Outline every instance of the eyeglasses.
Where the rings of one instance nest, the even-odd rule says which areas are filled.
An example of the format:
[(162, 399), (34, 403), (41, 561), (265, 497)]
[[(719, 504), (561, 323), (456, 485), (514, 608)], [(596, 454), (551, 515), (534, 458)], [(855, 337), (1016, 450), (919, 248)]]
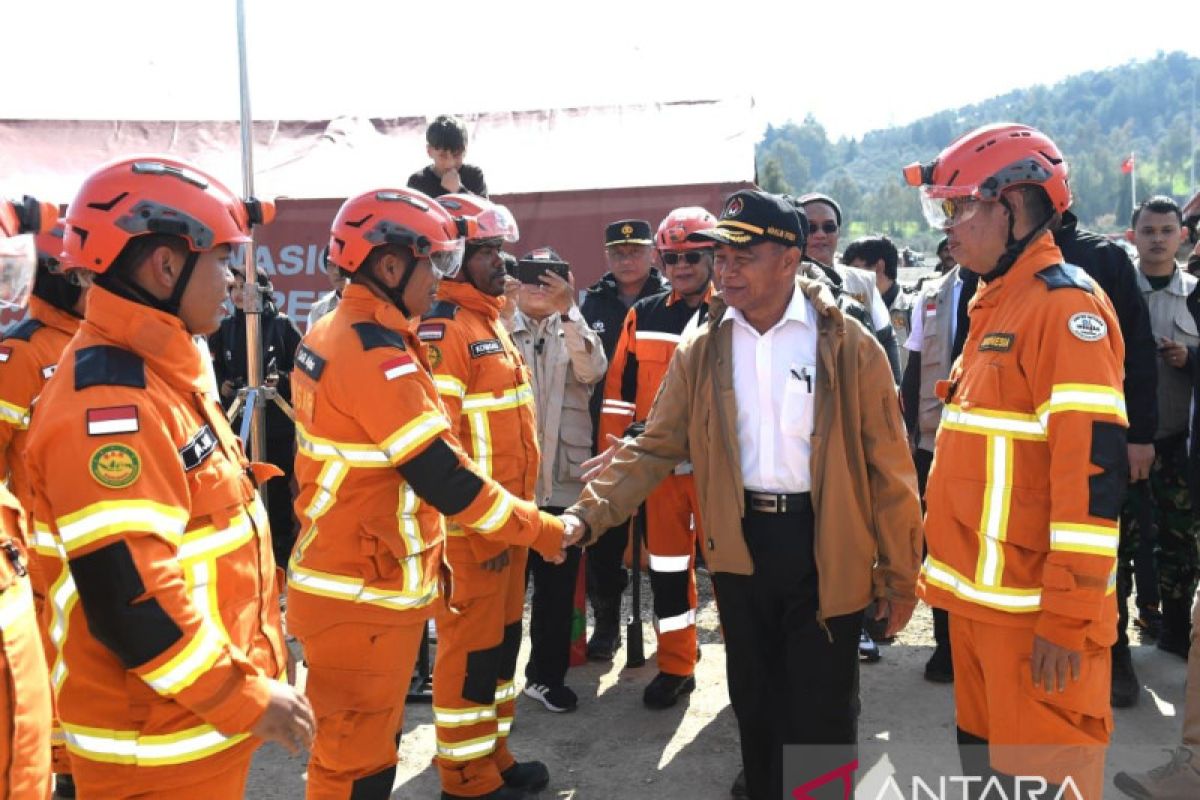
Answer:
[(810, 233), (824, 232), (825, 234), (830, 235), (837, 233), (839, 229), (839, 227), (837, 223), (833, 221), (826, 221), (820, 224), (810, 223)]
[(682, 260), (691, 265), (695, 265), (699, 264), (708, 252), (706, 249), (699, 251), (690, 251), (685, 253), (665, 252), (659, 254), (665, 266), (674, 266)]

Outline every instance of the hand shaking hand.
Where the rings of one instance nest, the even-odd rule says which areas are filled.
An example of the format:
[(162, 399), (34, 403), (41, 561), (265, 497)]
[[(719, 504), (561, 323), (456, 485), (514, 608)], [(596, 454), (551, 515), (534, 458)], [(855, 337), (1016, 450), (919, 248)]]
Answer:
[(607, 434), (608, 447), (601, 453), (583, 462), (582, 467), (584, 471), (582, 477), (584, 483), (589, 482), (603, 471), (612, 461), (618, 448), (623, 444), (624, 440), (611, 434)]

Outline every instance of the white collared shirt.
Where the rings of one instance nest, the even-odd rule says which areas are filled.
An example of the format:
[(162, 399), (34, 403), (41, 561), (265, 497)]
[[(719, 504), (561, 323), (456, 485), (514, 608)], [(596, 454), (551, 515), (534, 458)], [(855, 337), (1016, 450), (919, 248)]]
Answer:
[(732, 371), (737, 413), (737, 430), (744, 487), (749, 490), (779, 493), (799, 493), (811, 490), (810, 463), (817, 348), (816, 311), (801, 291), (794, 288), (792, 298), (781, 320), (764, 334), (759, 334), (736, 309), (730, 308), (722, 323), (732, 325)]
[[(904, 344), (905, 349), (918, 353), (922, 352), (923, 329), (925, 312), (924, 308), (915, 308), (912, 317), (912, 321), (909, 336)], [(952, 343), (956, 335), (958, 314), (957, 310), (963, 287), (961, 273), (955, 273), (950, 309), (952, 316), (950, 322), (950, 339)], [(922, 305), (932, 298), (920, 297)]]

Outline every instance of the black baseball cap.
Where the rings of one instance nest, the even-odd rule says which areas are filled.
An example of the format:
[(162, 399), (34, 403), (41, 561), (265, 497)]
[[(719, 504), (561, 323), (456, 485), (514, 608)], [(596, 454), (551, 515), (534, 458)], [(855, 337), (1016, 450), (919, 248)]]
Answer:
[(755, 190), (742, 190), (731, 195), (726, 201), (715, 228), (690, 234), (687, 240), (698, 241), (709, 240), (738, 247), (747, 247), (768, 241), (790, 246), (803, 248), (806, 240), (807, 220), (802, 211), (782, 196)]
[(519, 263), (525, 264), (546, 265), (561, 265), (569, 268), (568, 262), (565, 262), (557, 252), (551, 248), (547, 247), (542, 247), (534, 250), (520, 258)]
[(653, 237), (650, 224), (647, 220), (633, 219), (612, 222), (606, 227), (605, 236), (605, 247), (621, 244), (653, 245)]

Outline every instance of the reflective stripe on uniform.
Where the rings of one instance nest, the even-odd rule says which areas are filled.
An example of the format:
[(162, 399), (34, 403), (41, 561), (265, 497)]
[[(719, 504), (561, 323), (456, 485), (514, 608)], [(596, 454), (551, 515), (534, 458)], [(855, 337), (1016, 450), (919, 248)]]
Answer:
[(1046, 440), (1045, 430), (1040, 420), (1035, 415), (973, 408), (969, 411), (951, 403), (943, 408), (941, 426), (948, 429), (984, 435), (1002, 434), (1021, 439), (1042, 441)]
[(494, 733), (486, 736), (461, 742), (445, 742), (441, 739), (437, 739), (437, 752), (439, 757), (453, 761), (471, 761), (494, 751), (497, 737)]
[(406, 424), (386, 439), (382, 444), (383, 450), (392, 465), (405, 461), (414, 453), (443, 431), (449, 430), (449, 422), (441, 412), (426, 412)]
[(622, 416), (634, 416), (636, 412), (636, 404), (614, 399), (604, 399), (602, 406), (601, 413)]
[(485, 534), (492, 533), (502, 528), (511, 516), (515, 507), (515, 498), (507, 492), (501, 492), (497, 497), (492, 506), (478, 519), (474, 521), (466, 521), (465, 526), (477, 532)]
[(665, 573), (673, 573), (686, 572), (689, 568), (691, 564), (691, 557), (686, 555), (680, 556), (662, 556), (651, 553), (648, 558), (649, 562), (649, 569), (656, 572)]
[(11, 424), (19, 430), (24, 430), (28, 429), (29, 421), (29, 408), (22, 407), (0, 400), (0, 422)]
[(681, 336), (677, 334), (673, 334), (665, 332), (651, 331), (645, 331), (637, 330), (635, 336), (635, 340), (640, 341), (661, 341), (678, 344), (681, 340)]
[(486, 412), (479, 412), (466, 415), (469, 423), (471, 433), (472, 459), (479, 470), (484, 476), (491, 477), (492, 472), (491, 457), (491, 443), (490, 428)]
[[(406, 482), (401, 489), (400, 509), (397, 515), (400, 536), (404, 543), (406, 552), (415, 554), (421, 552), (425, 547), (416, 513), (419, 506), (419, 500), (416, 494)], [(406, 558), (401, 560), (403, 571), (403, 582), (406, 592), (411, 595), (421, 592), (422, 569), (419, 560)]]
[(976, 571), (976, 582), (983, 586), (993, 587), (1002, 585), (1004, 562), (1002, 542), (1006, 541), (1011, 502), (1014, 451), (1012, 438), (1008, 436), (988, 436), (987, 444), (986, 482), (983, 493), (983, 504), (979, 528), (980, 548)]
[(72, 575), (64, 562), (58, 577), (50, 587), (49, 596), (51, 607), (51, 620), (49, 628), (49, 635), (56, 652), (50, 676), (52, 684), (56, 692), (61, 690), (68, 672), (63, 655), (64, 645), (69, 629), (70, 616), (78, 600), (78, 595)]
[(497, 705), (517, 698), (518, 692), (514, 681), (511, 680), (498, 684), (494, 695), (495, 699), (494, 701)]
[(481, 706), (459, 709), (444, 708), (435, 706), (433, 712), (435, 725), (448, 728), (468, 726), (487, 721), (492, 721), (496, 719), (496, 710), (494, 706)]
[(506, 737), (510, 734), (513, 721), (513, 717), (499, 717), (497, 720), (497, 736), (500, 738)]
[(1050, 414), (1072, 411), (1101, 415), (1115, 416), (1128, 425), (1124, 392), (1108, 386), (1089, 384), (1057, 384), (1053, 386), (1050, 399), (1039, 407), (1038, 415), (1042, 425), (1048, 428)]
[(199, 631), (177, 655), (158, 668), (142, 674), (142, 678), (157, 692), (168, 696), (177, 694), (190, 686), (202, 675), (208, 671), (224, 652), (226, 644), (223, 637), (214, 630), (211, 624), (202, 624)]
[(998, 587), (982, 587), (958, 573), (947, 565), (927, 556), (922, 567), (922, 573), (928, 582), (951, 593), (965, 601), (1007, 612), (1018, 613), (1028, 613), (1040, 610), (1041, 589), (1014, 589)]
[(312, 436), (300, 424), (296, 423), (296, 436), (298, 452), (314, 460), (322, 461), (332, 459), (341, 460), (352, 466), (362, 468), (388, 468), (392, 466), (385, 452), (372, 444), (346, 443)]
[(1085, 524), (1059, 523), (1052, 522), (1050, 530), (1050, 546), (1052, 551), (1085, 553), (1103, 556), (1115, 557), (1118, 551), (1119, 531), (1117, 526), (1102, 526)]
[(226, 737), (210, 725), (203, 725), (174, 733), (158, 735), (143, 735), (136, 731), (121, 731), (75, 725), (64, 721), (62, 725), (68, 750), (75, 755), (93, 761), (109, 763), (154, 766), (186, 763), (202, 759), (227, 749), (249, 738), (248, 732)]
[(0, 593), (0, 631), (6, 631), (23, 617), (27, 615), (27, 622), (31, 627), (35, 625), (33, 610), (33, 598), (31, 586), (28, 578), (18, 578), (14, 583)]
[(453, 375), (445, 374), (437, 374), (433, 376), (435, 385), (439, 394), (444, 396), (451, 397), (461, 400), (466, 396), (466, 384)]
[(56, 557), (65, 559), (65, 552), (58, 540), (50, 530), (49, 526), (43, 522), (35, 520), (32, 538), (32, 549), (40, 556), (52, 558)]
[[(296, 590), (329, 598), (373, 605), (396, 610), (407, 610), (424, 607), (438, 597), (437, 580), (430, 580), (415, 594), (406, 592), (367, 587), (361, 578), (342, 576), (301, 567), (294, 560), (288, 575), (288, 585)], [(419, 559), (422, 554), (414, 554), (407, 559)]]
[(177, 554), (180, 562), (184, 564), (201, 560), (213, 559), (234, 551), (253, 538), (254, 533), (249, 514), (242, 512), (233, 517), (226, 528), (218, 530), (212, 525), (185, 531)]
[(108, 537), (130, 532), (148, 532), (158, 535), (174, 546), (179, 545), (189, 517), (187, 510), (147, 500), (99, 501), (70, 514), (57, 518), (56, 527), (67, 552), (71, 553), (90, 544)]
[(524, 383), (515, 388), (506, 390), (498, 396), (491, 392), (464, 395), (462, 407), (463, 414), (480, 412), (491, 413), (498, 411), (511, 409), (524, 405), (532, 405), (534, 397), (532, 387), (529, 383)]
[(666, 618), (660, 618), (657, 622), (657, 629), (660, 634), (683, 630), (694, 626), (696, 621), (696, 609), (689, 609), (686, 613)]

